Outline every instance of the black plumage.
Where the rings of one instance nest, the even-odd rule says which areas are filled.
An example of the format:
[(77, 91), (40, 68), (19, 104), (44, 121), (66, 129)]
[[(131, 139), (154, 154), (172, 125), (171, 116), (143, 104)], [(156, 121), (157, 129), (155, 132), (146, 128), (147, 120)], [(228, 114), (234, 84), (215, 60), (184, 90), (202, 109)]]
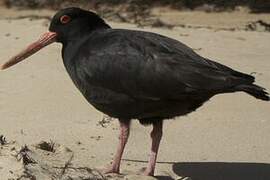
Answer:
[(63, 61), (68, 73), (76, 86), (88, 101), (97, 109), (106, 114), (119, 119), (120, 123), (120, 135), (118, 148), (112, 164), (104, 173), (120, 173), (120, 163), (129, 134), (131, 119), (137, 119), (143, 124), (153, 124), (151, 135), (152, 141), (150, 157), (144, 175), (154, 175), (155, 165), (163, 128), (162, 123), (164, 119), (169, 119), (187, 114), (195, 110), (212, 97), (218, 94), (243, 91), (261, 100), (269, 101), (269, 97), (265, 89), (254, 84), (254, 77), (234, 70), (226, 66), (202, 57), (181, 42), (158, 34), (148, 32), (119, 29), (113, 29), (102, 19), (94, 13), (77, 8), (68, 8), (58, 12), (53, 18), (48, 32), (43, 35), (40, 39), (29, 46), (2, 66), (1, 70), (7, 68), (21, 61), (46, 46), (56, 41), (63, 44), (62, 53)]
[[(86, 13), (88, 17), (88, 22), (92, 23), (95, 18), (99, 25), (89, 29), (82, 27), (79, 31), (76, 28), (63, 35), (63, 39), (58, 39), (64, 44), (62, 54), (65, 66), (71, 78), (77, 87), (88, 101), (97, 109), (113, 117), (123, 119), (139, 119), (141, 123), (151, 123), (159, 120), (172, 118), (176, 116), (184, 115), (195, 110), (208, 100), (213, 96), (220, 93), (226, 93), (238, 91), (244, 91), (262, 100), (270, 100), (263, 88), (253, 84), (254, 77), (234, 70), (218, 63), (202, 57), (196, 53), (190, 48), (176, 40), (157, 34), (148, 32), (119, 29), (112, 29), (101, 19), (94, 14), (90, 14)], [(50, 30), (58, 32), (52, 23)], [(85, 22), (83, 26), (88, 25)]]

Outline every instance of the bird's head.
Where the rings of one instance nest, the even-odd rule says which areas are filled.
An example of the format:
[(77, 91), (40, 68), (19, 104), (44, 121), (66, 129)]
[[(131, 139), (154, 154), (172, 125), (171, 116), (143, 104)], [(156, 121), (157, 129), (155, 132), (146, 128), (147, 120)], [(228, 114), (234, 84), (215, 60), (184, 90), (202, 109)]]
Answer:
[(68, 8), (61, 10), (55, 14), (51, 22), (49, 29), (50, 32), (53, 32), (57, 34), (56, 39), (57, 42), (65, 43), (67, 41), (82, 37), (86, 34), (88, 34), (97, 29), (102, 28), (107, 28), (109, 27), (102, 18), (101, 18), (96, 14), (90, 11), (82, 10), (84, 9), (77, 8), (71, 7), (73, 8)]
[(27, 58), (46, 46), (54, 42), (59, 42), (63, 44), (73, 40), (79, 39), (85, 35), (89, 34), (93, 31), (102, 28), (109, 28), (105, 21), (96, 14), (90, 11), (83, 10), (83, 9), (71, 7), (73, 8), (69, 8), (63, 9), (56, 13), (52, 19), (48, 32), (44, 33), (37, 41), (31, 44), (25, 49), (12, 58), (1, 66), (0, 65), (0, 69), (5, 69), (10, 67)]

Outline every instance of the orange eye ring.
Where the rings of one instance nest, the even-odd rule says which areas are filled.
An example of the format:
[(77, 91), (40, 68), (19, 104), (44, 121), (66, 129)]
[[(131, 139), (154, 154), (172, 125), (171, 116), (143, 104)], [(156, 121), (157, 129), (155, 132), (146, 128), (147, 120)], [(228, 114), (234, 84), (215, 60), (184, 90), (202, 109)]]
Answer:
[(60, 22), (63, 24), (68, 24), (66, 23), (70, 22), (71, 19), (70, 16), (66, 15), (64, 15), (60, 17)]

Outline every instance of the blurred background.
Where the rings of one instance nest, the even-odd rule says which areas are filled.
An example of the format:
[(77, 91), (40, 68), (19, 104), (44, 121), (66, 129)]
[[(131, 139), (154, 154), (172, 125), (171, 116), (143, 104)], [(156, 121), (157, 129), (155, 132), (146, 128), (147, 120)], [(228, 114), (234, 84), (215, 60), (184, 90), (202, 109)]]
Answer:
[[(209, 16), (193, 15), (192, 17), (184, 14), (185, 18), (181, 18), (181, 14), (174, 14), (177, 12), (190, 12), (192, 11), (210, 13), (214, 14), (228, 12), (226, 13), (240, 12), (246, 16), (244, 17), (235, 16), (236, 19), (242, 18), (246, 20), (245, 24), (240, 24), (241, 28), (239, 29), (270, 31), (269, 22), (267, 17), (270, 10), (270, 0), (0, 0), (0, 5), (9, 8), (16, 8), (17, 10), (28, 9), (33, 9), (37, 10), (44, 9), (57, 10), (66, 7), (75, 6), (93, 10), (105, 18), (112, 21), (121, 22), (134, 23), (141, 27), (146, 26), (172, 28), (177, 25), (180, 26), (191, 25), (193, 24), (210, 26), (221, 25), (222, 28), (234, 30), (235, 28), (239, 28), (239, 26), (226, 24), (226, 17), (224, 18), (225, 28), (221, 22), (214, 23), (216, 18), (216, 21), (224, 21), (218, 17), (214, 18), (209, 18)], [(244, 23), (241, 20), (236, 23)], [(261, 14), (265, 14), (265, 16), (260, 16)], [(174, 13), (170, 17), (170, 13)], [(175, 19), (175, 17), (179, 17), (179, 19)]]
[(15, 6), (19, 7), (32, 8), (52, 8), (57, 9), (64, 6), (68, 5), (83, 6), (83, 7), (87, 6), (93, 8), (99, 8), (103, 5), (112, 6), (118, 6), (124, 4), (128, 6), (133, 6), (135, 5), (152, 7), (155, 6), (169, 6), (176, 9), (187, 9), (191, 10), (202, 9), (209, 11), (216, 11), (233, 10), (240, 6), (248, 7), (252, 12), (270, 12), (270, 0), (1, 0), (3, 4), (4, 4), (10, 7)]

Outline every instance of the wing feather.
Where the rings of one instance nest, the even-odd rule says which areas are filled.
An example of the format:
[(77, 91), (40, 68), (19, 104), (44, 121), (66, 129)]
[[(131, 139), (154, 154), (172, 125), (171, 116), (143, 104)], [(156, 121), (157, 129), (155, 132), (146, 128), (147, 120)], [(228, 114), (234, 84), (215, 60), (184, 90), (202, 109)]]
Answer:
[[(84, 48), (85, 53), (80, 53), (76, 59), (80, 60), (81, 72), (81, 76), (88, 81), (89, 84), (109, 89), (118, 93), (122, 93), (134, 98), (159, 100), (157, 99), (177, 99), (183, 96), (204, 93), (213, 93), (228, 89), (248, 79), (252, 80), (251, 76), (235, 71), (228, 67), (204, 58), (200, 56), (187, 46), (175, 40), (156, 34), (137, 31), (123, 30), (118, 30), (112, 29), (96, 36), (87, 42), (95, 43), (95, 47), (90, 49)], [(91, 45), (86, 45), (83, 47), (91, 47)], [(246, 77), (245, 79), (241, 75)]]

